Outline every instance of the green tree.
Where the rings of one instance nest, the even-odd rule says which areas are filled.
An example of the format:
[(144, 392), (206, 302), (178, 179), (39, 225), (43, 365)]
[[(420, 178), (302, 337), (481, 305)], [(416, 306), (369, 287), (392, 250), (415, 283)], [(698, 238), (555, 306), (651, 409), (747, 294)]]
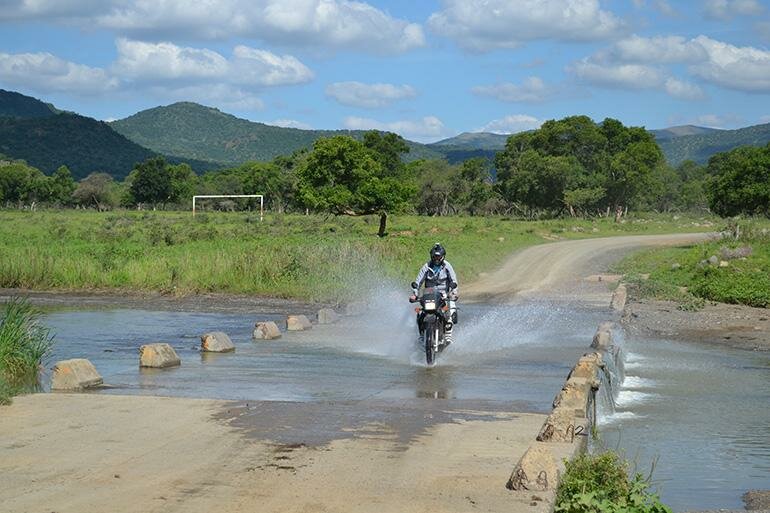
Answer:
[(362, 143), (345, 135), (319, 139), (315, 142), (311, 153), (298, 169), (299, 193), (302, 202), (308, 206), (317, 210), (330, 212), (336, 215), (361, 215), (376, 214), (380, 216), (379, 236), (385, 236), (387, 213), (406, 209), (414, 192), (412, 185), (387, 174), (371, 150)]
[(19, 204), (33, 202), (47, 199), (48, 195), (48, 188), (47, 177), (39, 170), (21, 161), (14, 161), (0, 166), (0, 197), (7, 202), (15, 202)]
[(762, 148), (747, 146), (740, 147), (728, 152), (716, 154), (709, 159), (707, 170), (712, 177), (707, 184), (707, 191), (711, 208), (716, 213), (723, 216), (733, 216), (739, 214), (753, 214), (770, 215), (770, 144)]
[(171, 197), (172, 192), (171, 179), (167, 163), (163, 157), (153, 157), (133, 167), (135, 172), (130, 188), (130, 192), (135, 202), (139, 204), (148, 203), (153, 205), (167, 202)]
[(108, 173), (92, 173), (78, 183), (77, 187), (73, 194), (73, 198), (76, 204), (86, 207), (92, 206), (100, 211), (107, 210), (118, 205), (119, 199), (117, 185), (114, 180)]
[(374, 157), (383, 169), (383, 175), (388, 176), (397, 177), (402, 175), (405, 167), (402, 161), (401, 155), (410, 152), (409, 147), (401, 136), (390, 132), (382, 132), (375, 130), (365, 132), (363, 139), (363, 143), (365, 147), (372, 151)]
[(66, 166), (60, 166), (50, 178), (50, 201), (62, 205), (69, 205), (72, 201), (72, 196), (77, 186), (68, 167)]
[(167, 170), (170, 178), (170, 188), (169, 201), (176, 204), (184, 204), (192, 201), (192, 197), (195, 193), (198, 183), (198, 177), (189, 165), (185, 163), (167, 166)]

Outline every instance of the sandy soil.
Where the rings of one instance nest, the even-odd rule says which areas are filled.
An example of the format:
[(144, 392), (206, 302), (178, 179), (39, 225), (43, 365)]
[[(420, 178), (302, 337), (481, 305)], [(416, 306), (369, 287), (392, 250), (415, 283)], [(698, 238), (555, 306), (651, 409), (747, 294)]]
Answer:
[(232, 403), (221, 401), (84, 394), (41, 394), (16, 398), (12, 406), (0, 410), (0, 478), (0, 510), (4, 512), (186, 512), (414, 512), (441, 511), (545, 511), (549, 505), (527, 493), (509, 492), (504, 486), (515, 462), (543, 424), (543, 415), (495, 413), (495, 420), (463, 420), (435, 425), (403, 447), (387, 425), (372, 425), (352, 438), (336, 440), (327, 445), (277, 444), (254, 437), (233, 426), (226, 414)]
[[(29, 513), (175, 512), (375, 512), (480, 511), (533, 512), (548, 511), (550, 506), (536, 494), (509, 492), (504, 485), (513, 467), (543, 424), (544, 415), (494, 411), (455, 411), (435, 400), (421, 415), (425, 422), (405, 443), (396, 420), (373, 424), (321, 444), (305, 444), (303, 440), (276, 442), (245, 417), (243, 405), (224, 401), (88, 394), (38, 394), (16, 398), (12, 406), (0, 409), (0, 512)], [(684, 243), (701, 239), (704, 235), (675, 235), (562, 242), (531, 248), (513, 256), (500, 271), (464, 288), (463, 299), (510, 301), (517, 292), (609, 301), (606, 283), (584, 281), (585, 275), (601, 270), (623, 251), (647, 245)], [(317, 421), (317, 404), (296, 420), (310, 424)], [(57, 301), (55, 293), (48, 300)]]

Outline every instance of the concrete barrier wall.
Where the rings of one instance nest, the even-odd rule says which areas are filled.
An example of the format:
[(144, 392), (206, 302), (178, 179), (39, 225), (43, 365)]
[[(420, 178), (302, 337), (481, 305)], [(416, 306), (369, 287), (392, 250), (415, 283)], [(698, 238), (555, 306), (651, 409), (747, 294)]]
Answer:
[(553, 408), (535, 439), (513, 469), (506, 486), (512, 493), (527, 494), (538, 491), (538, 497), (553, 510), (559, 479), (564, 470), (564, 460), (571, 460), (587, 448), (587, 441), (596, 420), (596, 398), (601, 384), (600, 373), (604, 372), (608, 358), (614, 361), (617, 353), (613, 344), (613, 330), (618, 329), (613, 322), (606, 322), (599, 325), (590, 347), (595, 350), (582, 355), (569, 372), (563, 386), (554, 399)]

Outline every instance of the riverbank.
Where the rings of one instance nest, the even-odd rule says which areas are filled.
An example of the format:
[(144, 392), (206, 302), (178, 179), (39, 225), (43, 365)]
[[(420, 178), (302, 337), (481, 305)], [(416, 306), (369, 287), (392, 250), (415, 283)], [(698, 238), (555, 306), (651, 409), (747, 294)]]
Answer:
[(721, 345), (753, 351), (770, 351), (770, 309), (708, 302), (702, 309), (695, 311), (683, 311), (676, 302), (647, 299), (634, 299), (627, 304), (622, 317), (622, 323), (629, 333), (694, 342)]

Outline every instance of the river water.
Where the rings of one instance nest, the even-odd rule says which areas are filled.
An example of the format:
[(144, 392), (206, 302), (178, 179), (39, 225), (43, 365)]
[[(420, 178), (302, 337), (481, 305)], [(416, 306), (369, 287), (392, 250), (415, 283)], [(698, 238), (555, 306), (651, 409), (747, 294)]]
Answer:
[(605, 407), (599, 417), (600, 445), (613, 449), (621, 449), (641, 473), (649, 475), (653, 462), (652, 480), (664, 501), (676, 511), (723, 508), (742, 509), (741, 495), (749, 489), (770, 489), (770, 354), (700, 344), (640, 338), (633, 338), (623, 342), (625, 377), (618, 391), (614, 413)]
[[(91, 359), (109, 387), (95, 393), (136, 394), (297, 403), (353, 402), (359, 405), (387, 401), (405, 405), (429, 401), (451, 402), (451, 408), (481, 409), (495, 404), (507, 411), (549, 412), (553, 398), (577, 358), (586, 351), (598, 323), (608, 318), (608, 312), (559, 302), (529, 302), (511, 306), (462, 305), (455, 343), (440, 356), (436, 368), (425, 368), (423, 354), (416, 349), (413, 313), (401, 294), (384, 291), (372, 302), (370, 312), (359, 318), (345, 317), (338, 325), (316, 326), (309, 332), (285, 333), (280, 340), (253, 342), (250, 337), (255, 321), (273, 320), (282, 325), (283, 313), (251, 315), (198, 312), (147, 311), (134, 309), (62, 310), (48, 312), (43, 319), (57, 337), (52, 361), (79, 357)], [(599, 426), (602, 445), (621, 449), (646, 475), (653, 460), (658, 460), (652, 477), (664, 501), (677, 511), (741, 506), (740, 495), (749, 488), (770, 488), (770, 358), (765, 354), (661, 340), (624, 340), (626, 378), (619, 390), (615, 411), (600, 410)], [(170, 342), (183, 362), (180, 368), (159, 370), (139, 369), (138, 346), (154, 342)], [(211, 330), (228, 332), (236, 347), (235, 354), (200, 354), (200, 335)]]

